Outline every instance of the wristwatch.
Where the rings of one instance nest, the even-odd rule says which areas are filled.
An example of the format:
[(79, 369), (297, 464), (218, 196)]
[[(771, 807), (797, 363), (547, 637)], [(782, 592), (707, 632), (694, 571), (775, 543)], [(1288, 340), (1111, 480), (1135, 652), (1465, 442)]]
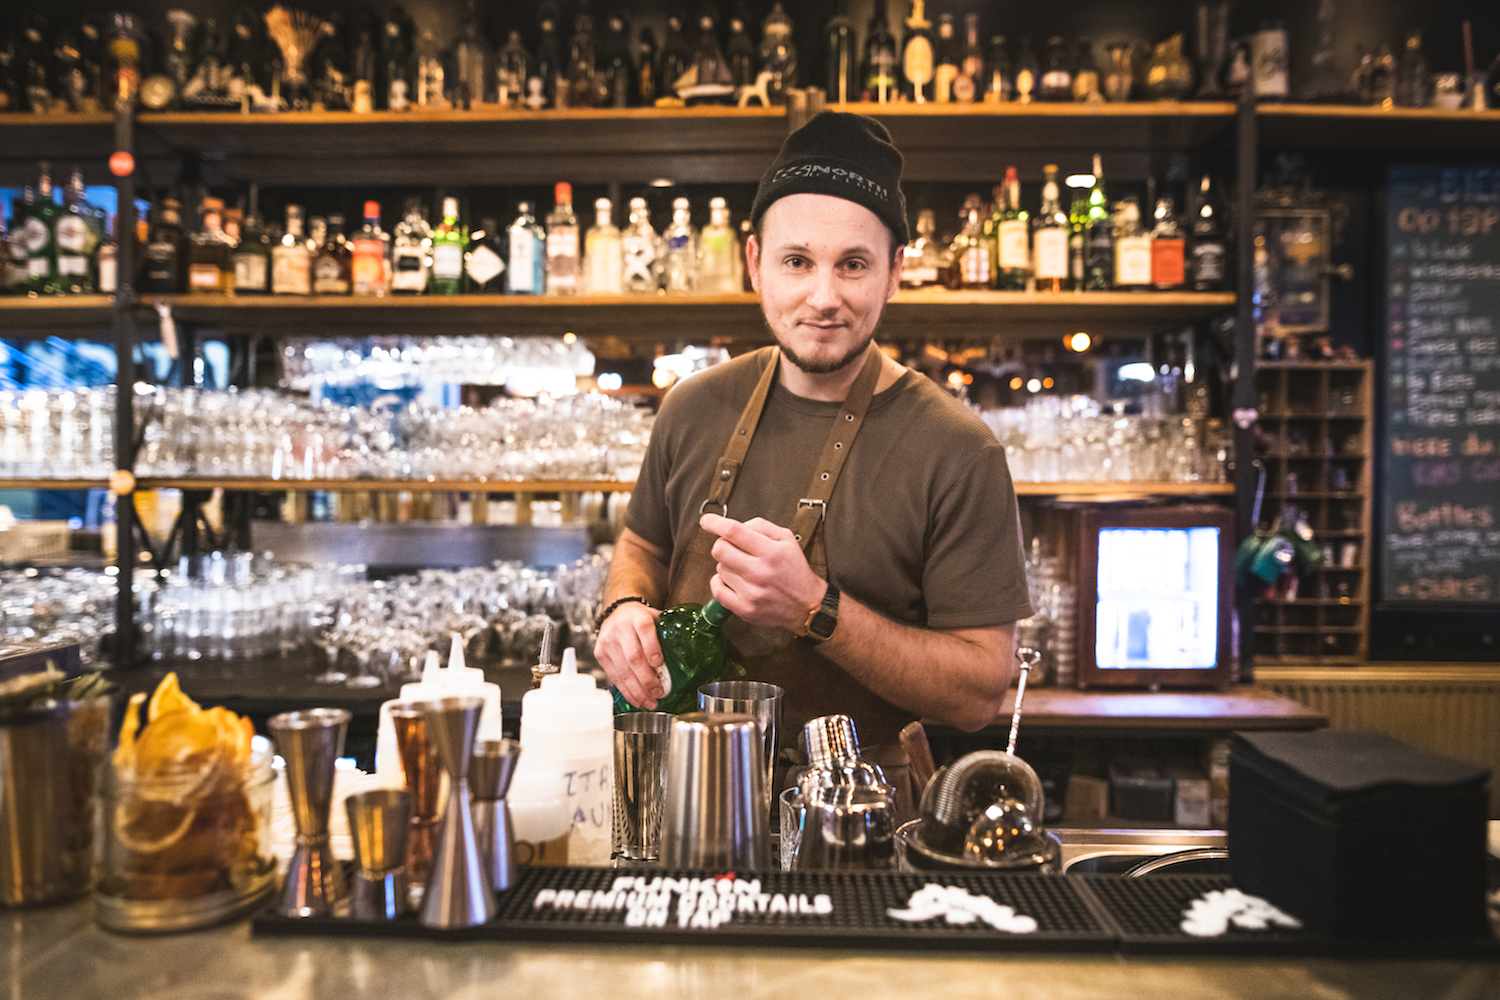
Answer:
[(815, 607), (809, 614), (800, 638), (809, 644), (816, 645), (830, 638), (838, 624), (838, 608), (840, 591), (830, 582), (819, 606)]

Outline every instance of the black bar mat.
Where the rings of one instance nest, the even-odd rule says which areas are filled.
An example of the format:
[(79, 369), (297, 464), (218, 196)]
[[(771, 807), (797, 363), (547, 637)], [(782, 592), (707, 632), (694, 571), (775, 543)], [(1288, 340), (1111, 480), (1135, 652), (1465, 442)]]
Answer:
[(1154, 873), (1146, 877), (1078, 876), (1099, 906), (1101, 921), (1117, 932), (1119, 948), (1124, 953), (1146, 954), (1307, 955), (1350, 957), (1500, 957), (1500, 941), (1494, 937), (1454, 940), (1372, 940), (1339, 938), (1303, 930), (1272, 926), (1264, 929), (1244, 929), (1231, 924), (1222, 935), (1196, 936), (1183, 930), (1181, 924), (1193, 901), (1208, 892), (1235, 888), (1228, 875)]
[[(312, 935), (420, 936), (440, 940), (561, 941), (565, 942), (893, 948), (998, 951), (1114, 951), (1117, 935), (1097, 918), (1095, 907), (1082, 896), (1078, 879), (1059, 875), (996, 873), (869, 873), (767, 872), (717, 879), (702, 872), (640, 871), (573, 867), (523, 869), (517, 886), (501, 895), (497, 917), (480, 927), (445, 930), (424, 929), (414, 917), (376, 923), (342, 918), (286, 918), (265, 911), (252, 922), (255, 934)], [(903, 920), (890, 914), (925, 903), (927, 919)], [(1015, 917), (1030, 918), (1032, 930), (1019, 929)]]

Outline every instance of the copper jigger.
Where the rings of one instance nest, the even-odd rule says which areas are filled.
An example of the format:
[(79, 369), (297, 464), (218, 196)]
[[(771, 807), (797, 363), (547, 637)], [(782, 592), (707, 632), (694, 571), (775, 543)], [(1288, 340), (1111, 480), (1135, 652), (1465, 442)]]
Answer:
[(406, 865), (409, 882), (416, 887), (425, 887), (429, 876), (438, 821), (441, 774), (436, 749), (431, 740), (425, 713), (420, 702), (403, 702), (392, 706), (391, 715), (395, 730), (398, 750), (405, 786), (411, 797), (411, 829), (407, 849)]
[(345, 801), (357, 864), (352, 884), (350, 914), (356, 919), (372, 920), (393, 919), (404, 913), (409, 905), (406, 860), (411, 824), (411, 795), (406, 789), (376, 789), (351, 795)]
[(288, 917), (332, 916), (335, 904), (342, 900), (346, 887), (332, 855), (329, 840), (329, 820), (336, 762), (343, 749), (350, 712), (342, 709), (319, 708), (278, 714), (267, 721), (278, 752), (285, 761), (287, 783), (297, 831), (295, 851), (286, 875), (279, 912)]
[(449, 781), (432, 860), (432, 866), (422, 900), (421, 921), (424, 926), (441, 928), (470, 927), (486, 923), (495, 913), (494, 889), (483, 863), (475, 835), (467, 776), (484, 699), (476, 697), (449, 697), (422, 703), (431, 739), (436, 746), (440, 764)]
[(505, 799), (521, 750), (520, 742), (509, 739), (479, 740), (471, 759), (469, 777), (476, 837), (484, 866), (497, 893), (512, 886), (517, 878), (514, 841), (508, 806)]

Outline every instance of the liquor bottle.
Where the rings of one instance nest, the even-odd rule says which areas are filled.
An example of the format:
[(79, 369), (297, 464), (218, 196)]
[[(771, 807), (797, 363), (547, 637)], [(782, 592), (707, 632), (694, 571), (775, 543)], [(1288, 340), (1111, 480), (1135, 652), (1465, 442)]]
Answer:
[(692, 65), (697, 85), (731, 85), (730, 69), (718, 39), (715, 15), (711, 7), (704, 7), (698, 18), (698, 37), (694, 47)]
[(787, 104), (786, 91), (797, 86), (798, 54), (793, 37), (794, 21), (786, 14), (782, 2), (773, 2), (770, 12), (762, 22), (762, 33), (759, 51), (761, 60), (760, 70), (771, 74), (766, 90), (772, 104), (780, 106)]
[(240, 239), (232, 254), (232, 263), (234, 271), (234, 289), (236, 294), (264, 294), (269, 292), (271, 246), (276, 241), (274, 236), (267, 228), (257, 210), (258, 188), (252, 183), (249, 196), (249, 210), (244, 220)]
[(304, 231), (304, 214), (302, 205), (290, 204), (286, 207), (285, 229), (279, 243), (272, 248), (272, 294), (298, 294), (305, 295), (311, 293), (311, 256)]
[(1078, 42), (1078, 50), (1076, 66), (1072, 84), (1073, 99), (1080, 103), (1102, 103), (1104, 99), (1102, 92), (1102, 81), (1098, 66), (1093, 54), (1093, 49), (1090, 39), (1080, 38)]
[(574, 21), (574, 33), (570, 39), (567, 69), (567, 107), (593, 107), (598, 104), (600, 96), (597, 92), (597, 45), (595, 39), (593, 18), (586, 9), (579, 12)]
[(1016, 168), (1008, 167), (1005, 175), (1003, 204), (997, 202), (996, 221), (998, 287), (1002, 290), (1025, 291), (1031, 276), (1032, 264), (1030, 248), (1030, 218), (1028, 213), (1020, 207), (1020, 185)]
[(959, 58), (959, 75), (953, 83), (953, 99), (959, 103), (971, 103), (980, 97), (985, 83), (984, 57), (979, 34), (979, 14), (968, 13), (964, 15), (965, 35)]
[(1422, 49), (1421, 29), (1413, 28), (1408, 32), (1397, 70), (1395, 89), (1395, 101), (1398, 106), (1413, 108), (1425, 108), (1431, 103), (1428, 91), (1428, 61)]
[(35, 202), (35, 188), (29, 184), (24, 186), (22, 200), (13, 204), (6, 250), (9, 260), (9, 278), (5, 290), (8, 294), (26, 295), (29, 289), (28, 251), (26, 231), (26, 222)]
[(952, 14), (944, 13), (939, 16), (935, 56), (936, 63), (933, 82), (933, 98), (936, 103), (949, 103), (954, 100), (953, 85), (959, 74), (959, 55), (958, 44), (955, 34)]
[(566, 100), (566, 86), (559, 88), (559, 81), (564, 78), (565, 69), (560, 42), (557, 33), (557, 24), (560, 16), (556, 4), (548, 0), (540, 6), (537, 14), (539, 33), (534, 79), (540, 79), (540, 90), (537, 84), (529, 80), (526, 101), (528, 107), (536, 108), (565, 106), (558, 103)]
[(622, 12), (614, 11), (606, 18), (604, 34), (600, 42), (598, 56), (598, 88), (602, 106), (620, 108), (629, 107), (633, 80), (628, 22)]
[(224, 206), (221, 199), (210, 198), (203, 201), (201, 228), (192, 234), (188, 248), (188, 291), (194, 293), (220, 294), (234, 291), (233, 243), (223, 229), (222, 223)]
[(525, 201), (518, 203), (518, 215), (507, 229), (509, 269), (507, 273), (507, 294), (541, 294), (545, 291), (546, 271), (545, 232), (532, 213), (532, 203)]
[(651, 224), (645, 198), (631, 198), (629, 205), (629, 224), (622, 236), (623, 270), (623, 282), (625, 291), (634, 294), (653, 293), (658, 289), (653, 266), (656, 255), (657, 236)]
[(1030, 38), (1023, 35), (1014, 78), (1014, 88), (1015, 98), (1018, 103), (1028, 104), (1037, 99), (1040, 75), (1040, 66), (1036, 56), (1032, 50)]
[(363, 228), (351, 240), (351, 264), (352, 294), (358, 296), (384, 296), (388, 287), (387, 256), (389, 237), (380, 227), (380, 204), (374, 201), (365, 201), (363, 210), (364, 220)]
[(1064, 290), (1069, 275), (1069, 230), (1067, 217), (1061, 207), (1056, 164), (1049, 164), (1044, 167), (1045, 176), (1041, 206), (1033, 226), (1033, 265), (1036, 291), (1059, 292)]
[(432, 232), (426, 218), (420, 197), (407, 198), (404, 216), (394, 227), (391, 243), (390, 262), (390, 291), (400, 295), (423, 294), (428, 290), (432, 259)]
[(702, 229), (700, 236), (700, 254), (697, 290), (704, 294), (732, 294), (740, 291), (742, 280), (741, 270), (742, 264), (741, 248), (735, 232), (730, 223), (730, 213), (724, 198), (715, 196), (710, 202), (711, 222)]
[(179, 203), (175, 198), (165, 198), (162, 203), (159, 214), (142, 249), (142, 268), (140, 288), (143, 292), (159, 294), (179, 292), (182, 287), (182, 263), (184, 255), (184, 234), (180, 224)]
[(1093, 166), (1094, 182), (1090, 191), (1086, 238), (1083, 289), (1090, 291), (1103, 291), (1113, 287), (1115, 272), (1115, 240), (1113, 224), (1109, 212), (1102, 169), (1102, 156), (1094, 153)]
[(414, 103), (417, 108), (423, 110), (446, 110), (452, 106), (446, 95), (446, 79), (443, 53), (432, 28), (422, 28), (418, 33), (414, 49), (415, 84)]
[[(255, 94), (263, 94), (264, 90), (260, 74), (265, 65), (262, 56), (264, 48), (263, 23), (253, 10), (241, 9), (237, 14), (230, 34), (227, 58), (228, 84), (228, 97), (237, 104), (241, 113), (249, 113)], [(120, 42), (116, 39), (111, 42), (112, 50)]]
[(463, 255), (467, 242), (467, 234), (458, 217), (458, 199), (446, 196), (443, 201), (441, 222), (431, 233), (431, 276), (428, 283), (427, 291), (434, 294), (449, 295), (458, 294), (463, 291), (464, 277)]
[(1186, 278), (1185, 265), (1186, 261), (1184, 233), (1178, 221), (1173, 197), (1167, 196), (1158, 199), (1154, 211), (1154, 225), (1151, 244), (1152, 271), (1151, 284), (1156, 290), (1179, 290), (1184, 286)]
[(502, 294), (505, 290), (504, 274), (506, 267), (504, 257), (506, 252), (504, 232), (493, 218), (486, 217), (481, 220), (481, 228), (472, 232), (465, 255), (465, 273), (469, 280), (472, 292), (483, 294)]
[(623, 279), (624, 266), (622, 237), (619, 229), (612, 223), (612, 202), (607, 198), (598, 198), (595, 203), (596, 216), (594, 225), (589, 228), (585, 236), (584, 257), (584, 292), (591, 294), (624, 294)]
[(663, 233), (663, 288), (670, 293), (690, 293), (696, 290), (697, 274), (697, 234), (690, 222), (690, 210), (688, 198), (679, 197), (673, 201), (673, 220)]
[(555, 206), (546, 219), (546, 292), (550, 295), (577, 295), (579, 288), (581, 246), (578, 221), (572, 206), (572, 190), (569, 182), (558, 182), (555, 186)]
[(660, 69), (658, 85), (658, 96), (676, 96), (678, 80), (687, 72), (692, 60), (692, 53), (684, 35), (684, 14), (679, 9), (668, 12), (666, 23), (666, 33), (660, 53)]
[(1396, 61), (1389, 44), (1382, 42), (1376, 55), (1368, 76), (1369, 84), (1370, 103), (1386, 108), (1395, 107)]
[(901, 68), (903, 94), (907, 99), (919, 104), (931, 101), (933, 96), (932, 84), (935, 73), (935, 55), (930, 31), (931, 23), (924, 16), (925, 0), (911, 0), (912, 12), (905, 22), (907, 31), (903, 42)]
[(41, 163), (39, 173), (36, 200), (28, 215), (23, 232), (26, 242), (28, 257), (28, 288), (30, 293), (48, 295), (61, 294), (64, 289), (59, 267), (58, 225), (65, 212), (56, 203), (48, 164)]
[(166, 15), (170, 27), (171, 35), (162, 58), (162, 67), (165, 74), (173, 83), (174, 99), (181, 95), (192, 75), (194, 67), (191, 50), (191, 40), (193, 32), (197, 25), (197, 18), (184, 10), (169, 10)]
[(18, 72), (17, 55), (13, 39), (7, 39), (0, 46), (0, 112), (20, 112), (24, 102)]
[(101, 294), (114, 295), (118, 288), (118, 256), (117, 246), (113, 233), (114, 221), (112, 217), (107, 224), (95, 257), (96, 289)]
[(1053, 36), (1048, 40), (1042, 72), (1038, 81), (1037, 98), (1042, 101), (1073, 101), (1073, 81), (1074, 73), (1064, 37)]
[(497, 53), (496, 64), (497, 101), (503, 108), (520, 108), (526, 93), (530, 56), (526, 49), (519, 31), (512, 30), (508, 35), (506, 43)]
[(456, 79), (450, 82), (450, 99), (455, 107), (469, 110), (476, 104), (486, 103), (489, 95), (488, 80), (488, 66), (493, 60), (489, 44), (482, 35), (475, 0), (467, 0), (464, 20), (459, 38), (453, 47), (452, 58)]
[(80, 27), (78, 74), (81, 76), (77, 110), (94, 112), (105, 109), (105, 69), (108, 56), (105, 45), (102, 18), (84, 17)]
[(1086, 271), (1087, 233), (1089, 218), (1089, 199), (1095, 179), (1092, 175), (1073, 175), (1066, 178), (1066, 184), (1072, 191), (1068, 215), (1069, 236), (1068, 241), (1069, 273), (1066, 287), (1070, 290), (1083, 290)]
[[(757, 60), (755, 47), (748, 33), (749, 14), (740, 4), (731, 13), (729, 20), (730, 36), (725, 48), (725, 56), (730, 70), (731, 82), (737, 88), (754, 85), (757, 73)], [(857, 94), (857, 68), (854, 64), (855, 54), (853, 50), (854, 42), (851, 22), (849, 66), (850, 94)], [(828, 100), (836, 100), (837, 90), (829, 90)], [(850, 100), (857, 99), (851, 95)]]
[(376, 42), (380, 31), (374, 13), (366, 7), (356, 16), (351, 61), (352, 80), (351, 99), (351, 111), (366, 115), (375, 109), (378, 77), (379, 55)]
[(1287, 31), (1280, 20), (1266, 20), (1251, 38), (1253, 92), (1257, 101), (1286, 101), (1289, 91), (1289, 64)]
[(1151, 239), (1144, 229), (1140, 216), (1139, 204), (1134, 195), (1129, 195), (1121, 202), (1118, 209), (1117, 233), (1115, 241), (1115, 288), (1122, 290), (1144, 290), (1150, 287), (1152, 276), (1152, 262)]
[(104, 213), (88, 201), (82, 172), (75, 168), (71, 175), (66, 191), (64, 209), (57, 219), (56, 231), (58, 279), (64, 294), (92, 294), (97, 287), (94, 275), (94, 256), (104, 236)]
[(633, 102), (639, 106), (652, 107), (661, 95), (660, 72), (658, 61), (658, 50), (652, 29), (648, 26), (642, 26), (638, 34), (635, 49), (636, 81), (633, 90)]
[(320, 244), (313, 261), (313, 290), (314, 294), (349, 295), (352, 290), (352, 253), (344, 235), (345, 219), (341, 213), (333, 213), (328, 216), (325, 237)]
[(402, 8), (398, 6), (392, 8), (385, 21), (381, 46), (381, 76), (377, 104), (380, 109), (400, 112), (409, 109), (415, 93), (412, 62), (412, 24)]
[[(657, 618), (655, 627), (664, 662), (658, 670), (664, 692), (657, 700), (655, 711), (677, 714), (696, 709), (698, 688), (723, 677), (728, 663), (728, 644), (721, 627), (731, 614), (716, 600), (712, 599), (705, 605), (686, 603), (663, 611)], [(641, 710), (626, 701), (616, 689), (613, 694), (615, 714), (623, 714)]]
[(984, 96), (985, 103), (1007, 103), (1015, 99), (1015, 77), (1004, 35), (994, 35), (990, 41), (990, 57)]
[(960, 213), (961, 228), (952, 245), (952, 250), (958, 266), (960, 287), (967, 289), (978, 289), (987, 288), (990, 282), (991, 266), (991, 247), (983, 238), (981, 228), (981, 197), (976, 194), (969, 194), (966, 198)]
[(905, 247), (900, 280), (901, 287), (908, 288), (930, 287), (939, 283), (939, 262), (934, 212), (930, 209), (922, 209), (919, 213), (916, 229), (918, 235)]
[(22, 45), (18, 59), (22, 76), (22, 91), (25, 103), (24, 109), (36, 114), (46, 114), (51, 111), (55, 98), (53, 87), (52, 55), (46, 43), (48, 28), (45, 18), (38, 12), (28, 16), (22, 30)]
[(825, 60), (827, 100), (834, 103), (848, 103), (858, 100), (860, 88), (857, 41), (854, 23), (848, 12), (848, 0), (838, 0), (835, 11), (825, 26)]
[(1194, 291), (1221, 291), (1227, 286), (1227, 246), (1218, 203), (1209, 174), (1205, 174), (1200, 181), (1196, 209), (1192, 214), (1190, 256), (1191, 286)]
[(898, 91), (898, 81), (896, 75), (896, 41), (890, 33), (882, 5), (877, 5), (877, 12), (872, 18), (867, 33), (862, 68), (863, 100), (879, 103), (889, 103), (896, 99)]

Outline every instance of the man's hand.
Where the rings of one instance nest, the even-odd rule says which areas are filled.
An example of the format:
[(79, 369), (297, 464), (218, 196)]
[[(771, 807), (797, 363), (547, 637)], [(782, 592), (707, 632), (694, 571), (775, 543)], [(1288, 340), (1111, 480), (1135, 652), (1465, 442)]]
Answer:
[(786, 628), (800, 634), (810, 610), (818, 606), (828, 585), (810, 569), (801, 547), (790, 530), (759, 517), (743, 523), (715, 514), (704, 514), (699, 521), (704, 530), (719, 537), (710, 551), (717, 562), (717, 572), (710, 582), (712, 595), (731, 612), (749, 624)]
[(660, 680), (659, 669), (664, 661), (655, 630), (655, 621), (660, 611), (634, 601), (620, 605), (602, 624), (595, 648), (595, 656), (611, 681), (631, 704), (644, 710), (654, 710), (664, 690)]

